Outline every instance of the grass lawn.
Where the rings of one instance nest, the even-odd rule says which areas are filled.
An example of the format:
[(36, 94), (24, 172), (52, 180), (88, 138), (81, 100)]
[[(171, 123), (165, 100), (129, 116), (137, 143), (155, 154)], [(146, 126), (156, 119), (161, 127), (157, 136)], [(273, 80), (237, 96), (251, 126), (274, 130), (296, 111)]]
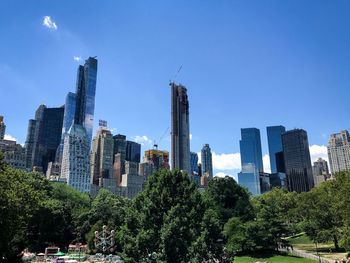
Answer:
[[(287, 240), (296, 248), (303, 250), (310, 253), (316, 254), (316, 247), (314, 243), (308, 238), (306, 234), (300, 234), (293, 237), (290, 237), (285, 240)], [(333, 259), (339, 260), (345, 257), (347, 253), (343, 252), (334, 252), (334, 244), (331, 242), (327, 243), (318, 243), (317, 245), (320, 256)]]
[(259, 254), (252, 256), (239, 256), (235, 257), (234, 262), (235, 263), (253, 263), (257, 261), (272, 263), (315, 263), (316, 261), (311, 260), (298, 257), (291, 255), (284, 254), (286, 255), (280, 254), (265, 253), (263, 254)]

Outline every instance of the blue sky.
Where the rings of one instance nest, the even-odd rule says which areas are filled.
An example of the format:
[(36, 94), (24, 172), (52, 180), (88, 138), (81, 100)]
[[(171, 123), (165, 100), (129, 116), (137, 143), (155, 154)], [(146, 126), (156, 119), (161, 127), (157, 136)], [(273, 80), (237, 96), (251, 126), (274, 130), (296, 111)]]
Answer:
[[(170, 125), (170, 92), (168, 84), (182, 64), (182, 69), (176, 80), (188, 88), (190, 107), (191, 150), (198, 152), (204, 143), (209, 143), (215, 153), (214, 158), (215, 171), (235, 174), (239, 169), (239, 149), (240, 127), (258, 127), (262, 135), (263, 153), (267, 154), (266, 125), (284, 125), (287, 129), (302, 128), (308, 131), (310, 145), (315, 145), (312, 151), (313, 158), (320, 156), (326, 157), (325, 150), (329, 134), (344, 129), (349, 129), (350, 61), (350, 1), (327, 1), (305, 0), (225, 1), (189, 0), (179, 1), (27, 1), (2, 1), (0, 3), (0, 114), (5, 116), (7, 132), (21, 143), (25, 141), (28, 120), (34, 117), (35, 109), (42, 103), (52, 106), (63, 105), (66, 93), (75, 90), (76, 70), (80, 62), (73, 57), (97, 56), (99, 61), (95, 115), (95, 125), (100, 118), (106, 120), (115, 133), (126, 134), (129, 139), (144, 137), (144, 149), (152, 146), (151, 140), (158, 140)], [(161, 148), (170, 149), (170, 140), (167, 136), (159, 143)], [(44, 25), (44, 16), (50, 16), (51, 20)]]

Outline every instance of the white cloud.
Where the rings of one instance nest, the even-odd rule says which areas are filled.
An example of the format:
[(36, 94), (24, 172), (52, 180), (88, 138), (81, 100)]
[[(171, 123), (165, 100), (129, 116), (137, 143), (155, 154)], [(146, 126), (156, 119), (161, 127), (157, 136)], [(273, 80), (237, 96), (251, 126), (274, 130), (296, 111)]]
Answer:
[(311, 161), (314, 162), (319, 158), (321, 158), (327, 161), (328, 163), (328, 160), (327, 147), (323, 145), (312, 145), (309, 147), (310, 151)]
[(151, 145), (153, 144), (152, 140), (147, 137), (146, 135), (140, 136), (139, 137), (138, 135), (134, 137), (134, 141), (141, 144), (142, 145)]
[(73, 56), (73, 59), (78, 62), (80, 62), (82, 60), (81, 56)]
[(190, 133), (189, 138), (191, 141), (192, 139), (192, 133)]
[(55, 22), (55, 20), (54, 22), (50, 16), (45, 16), (43, 19), (42, 25), (48, 28), (53, 30), (57, 30), (58, 28)]
[(16, 141), (17, 141), (16, 138), (9, 134), (5, 134), (4, 137), (5, 140)]
[(212, 152), (213, 168), (219, 170), (230, 170), (239, 169), (241, 168), (240, 159), (240, 153), (236, 153), (224, 154), (226, 153), (218, 154), (214, 153), (216, 152)]
[(270, 158), (268, 154), (265, 154), (263, 157), (263, 162), (264, 172), (269, 173), (271, 173), (270, 160)]
[(225, 177), (227, 174), (223, 172), (219, 172), (214, 175), (217, 177)]

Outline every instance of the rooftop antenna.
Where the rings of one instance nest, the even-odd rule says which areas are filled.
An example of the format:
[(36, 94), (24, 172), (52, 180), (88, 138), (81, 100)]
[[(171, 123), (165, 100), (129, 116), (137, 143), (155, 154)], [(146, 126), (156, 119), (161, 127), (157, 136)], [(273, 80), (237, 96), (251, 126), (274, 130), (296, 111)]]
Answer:
[(177, 71), (173, 78), (174, 79), (169, 81), (170, 83), (174, 83), (182, 68), (182, 64)]

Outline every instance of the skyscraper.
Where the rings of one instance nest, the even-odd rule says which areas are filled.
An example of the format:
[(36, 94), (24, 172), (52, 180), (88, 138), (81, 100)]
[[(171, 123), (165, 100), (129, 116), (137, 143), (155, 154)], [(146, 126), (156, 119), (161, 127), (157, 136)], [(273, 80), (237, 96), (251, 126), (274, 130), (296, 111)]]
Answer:
[(213, 177), (213, 172), (212, 159), (212, 155), (211, 150), (209, 146), (209, 144), (204, 144), (202, 149), (201, 152), (201, 156), (202, 172), (203, 174), (207, 173), (208, 174), (208, 178), (210, 181)]
[(125, 172), (125, 168), (126, 148), (126, 136), (124, 135), (118, 134), (114, 136), (113, 135), (114, 145), (114, 151), (113, 158), (114, 156), (113, 163), (113, 177), (121, 179), (121, 177)]
[(113, 166), (113, 149), (114, 145), (113, 136), (109, 130), (105, 127), (100, 127), (95, 136), (93, 140), (92, 147), (90, 162), (91, 166), (91, 175), (93, 179), (93, 184), (100, 185), (100, 178), (112, 178)]
[(56, 153), (56, 162), (60, 164), (61, 164), (62, 160), (63, 151), (64, 139), (73, 123), (74, 123), (75, 114), (76, 110), (76, 94), (71, 92), (69, 92), (66, 97), (65, 105), (63, 122), (61, 140)]
[(288, 131), (282, 134), (282, 139), (284, 158), (288, 189), (289, 191), (304, 192), (308, 191), (314, 187), (314, 183), (311, 164), (311, 160), (310, 156), (308, 139), (306, 131), (301, 129), (293, 129), (295, 130)]
[(318, 158), (317, 161), (314, 162), (312, 167), (314, 179), (315, 186), (317, 186), (321, 183), (329, 179), (330, 177), (327, 161), (321, 158)]
[(330, 164), (330, 166), (332, 174), (342, 171), (350, 170), (350, 136), (348, 130), (344, 130), (339, 133), (331, 134), (328, 144), (328, 156)]
[(64, 107), (54, 108), (48, 108), (44, 105), (40, 105), (36, 112), (35, 116), (35, 120), (30, 120), (29, 122), (27, 138), (26, 143), (26, 159), (28, 163), (28, 168), (31, 170), (34, 166), (39, 167), (45, 173), (47, 169), (48, 163), (55, 160), (56, 151), (58, 146), (60, 142), (62, 130), (63, 121)]
[(85, 62), (84, 66), (80, 65), (78, 69), (77, 77), (76, 92), (76, 106), (74, 123), (83, 125), (86, 130), (88, 141), (91, 145), (92, 134), (93, 128), (94, 110), (95, 104), (96, 82), (97, 76), (97, 59), (95, 58), (89, 57)]
[(277, 165), (276, 154), (283, 151), (282, 142), (282, 135), (285, 131), (285, 127), (283, 126), (271, 126), (267, 127), (267, 133), (268, 141), (269, 153), (270, 161), (271, 173), (277, 173)]
[(3, 116), (0, 116), (0, 141), (4, 139), (5, 132), (6, 128), (6, 126), (4, 122)]
[(239, 184), (247, 188), (253, 195), (257, 195), (261, 194), (260, 177), (259, 173), (263, 173), (263, 166), (261, 144), (260, 131), (256, 128), (245, 128), (241, 130), (240, 151), (241, 157), (241, 161), (242, 171), (238, 174), (238, 178)]
[(89, 144), (88, 139), (85, 128), (79, 124), (73, 124), (65, 137), (61, 173), (61, 178), (66, 178), (67, 184), (78, 190), (82, 192), (89, 192), (90, 190), (91, 179), (89, 161)]
[(195, 175), (194, 174), (198, 175), (198, 154), (195, 152), (190, 152), (190, 157), (191, 171), (191, 175)]
[(133, 162), (140, 163), (141, 151), (141, 144), (131, 141), (126, 141), (126, 155), (125, 160), (128, 161)]
[(189, 103), (187, 94), (187, 90), (184, 86), (175, 84), (174, 82), (170, 83), (171, 89), (171, 161), (172, 169), (178, 169), (183, 170), (190, 174), (191, 170), (190, 165), (190, 155), (189, 122)]

